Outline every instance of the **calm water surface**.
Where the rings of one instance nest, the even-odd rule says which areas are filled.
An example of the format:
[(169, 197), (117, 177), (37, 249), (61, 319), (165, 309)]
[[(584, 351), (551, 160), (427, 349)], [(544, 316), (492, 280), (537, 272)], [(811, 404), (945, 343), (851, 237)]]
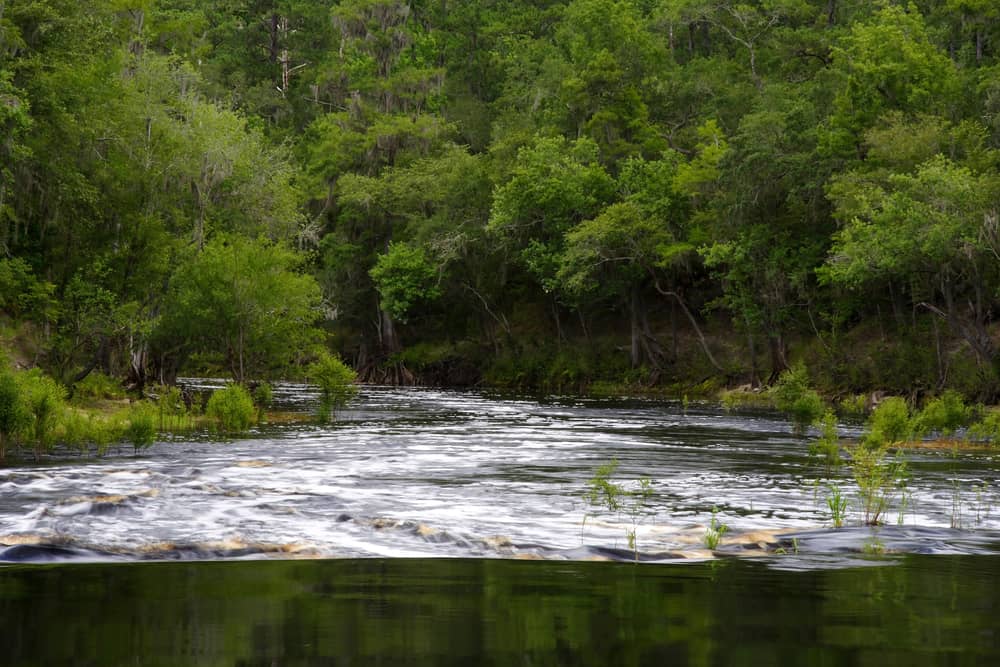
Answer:
[[(334, 426), (268, 426), (244, 440), (220, 441), (203, 434), (161, 443), (135, 457), (130, 449), (98, 459), (68, 457), (0, 470), (0, 561), (0, 620), (6, 638), (0, 664), (519, 664), (998, 664), (1000, 512), (994, 509), (1000, 477), (994, 457), (929, 453), (909, 455), (908, 501), (886, 527), (832, 529), (825, 499), (829, 485), (840, 485), (856, 508), (852, 481), (809, 460), (806, 441), (776, 416), (734, 414), (655, 401), (501, 398), (479, 393), (368, 387)], [(626, 537), (633, 518), (595, 511), (582, 500), (587, 481), (599, 465), (617, 459), (617, 480), (628, 487), (641, 476), (651, 478), (653, 495), (634, 518), (640, 562), (584, 562), (591, 559), (632, 560)], [(700, 542), (714, 507), (733, 537), (712, 559)], [(314, 397), (303, 386), (285, 385), (276, 393), (287, 409), (308, 410)]]

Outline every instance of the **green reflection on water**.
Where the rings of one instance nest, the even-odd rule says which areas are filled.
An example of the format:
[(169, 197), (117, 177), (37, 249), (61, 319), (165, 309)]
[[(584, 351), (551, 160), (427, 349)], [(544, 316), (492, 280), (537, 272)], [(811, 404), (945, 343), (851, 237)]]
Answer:
[(791, 572), (769, 569), (763, 562), (733, 561), (666, 566), (597, 563), (430, 559), (133, 563), (10, 567), (0, 569), (0, 625), (3, 635), (0, 663), (7, 665), (596, 665), (852, 665), (999, 664), (998, 562), (995, 557), (909, 556), (885, 566)]

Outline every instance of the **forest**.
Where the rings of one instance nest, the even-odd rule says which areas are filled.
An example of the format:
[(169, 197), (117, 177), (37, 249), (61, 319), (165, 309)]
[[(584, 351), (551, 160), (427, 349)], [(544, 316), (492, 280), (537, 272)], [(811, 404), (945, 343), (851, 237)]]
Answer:
[(917, 397), (954, 390), (973, 400), (994, 402), (1000, 393), (1000, 4), (993, 0), (482, 0), (0, 0), (0, 345), (11, 364), (40, 368), (67, 387), (98, 371), (134, 386), (172, 382), (178, 374), (225, 374), (238, 381), (294, 377), (330, 349), (371, 382), (490, 386), (575, 391), (614, 386), (678, 389), (770, 384), (789, 368), (804, 364), (814, 385), (832, 395), (880, 390)]

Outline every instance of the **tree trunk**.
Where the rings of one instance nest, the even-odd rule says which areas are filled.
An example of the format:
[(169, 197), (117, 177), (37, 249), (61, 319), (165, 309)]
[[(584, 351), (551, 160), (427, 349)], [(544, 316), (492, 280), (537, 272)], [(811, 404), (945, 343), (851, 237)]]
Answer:
[(719, 365), (709, 348), (706, 340), (695, 318), (686, 305), (680, 294), (672, 290), (665, 289), (660, 285), (659, 280), (654, 279), (654, 286), (657, 292), (664, 296), (674, 298), (690, 322), (698, 338), (704, 353), (711, 364), (715, 369), (724, 374), (727, 372)]
[(379, 313), (380, 324), (379, 333), (381, 351), (384, 356), (390, 356), (400, 351), (401, 347), (397, 330), (393, 319), (390, 313), (384, 309), (380, 308)]
[(632, 368), (636, 368), (640, 366), (642, 360), (641, 356), (639, 320), (638, 313), (638, 299), (637, 288), (633, 287), (630, 294), (629, 301), (630, 323), (631, 342), (630, 349), (630, 364)]
[(748, 348), (751, 366), (750, 377), (750, 382), (751, 388), (756, 388), (760, 386), (759, 371), (757, 361), (756, 341), (751, 327), (749, 321), (745, 320), (746, 328), (747, 326)]
[(781, 373), (788, 369), (786, 353), (786, 345), (783, 337), (780, 333), (776, 335), (768, 334), (768, 342), (771, 365), (771, 374), (769, 380), (769, 384), (774, 382), (780, 377)]

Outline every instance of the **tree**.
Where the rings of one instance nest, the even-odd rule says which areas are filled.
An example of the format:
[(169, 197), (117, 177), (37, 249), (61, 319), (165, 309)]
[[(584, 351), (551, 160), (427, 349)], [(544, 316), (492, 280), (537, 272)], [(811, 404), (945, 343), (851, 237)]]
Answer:
[(827, 280), (859, 290), (879, 281), (896, 280), (909, 285), (915, 304), (942, 318), (967, 344), (982, 368), (1000, 378), (997, 351), (989, 330), (1000, 277), (996, 262), (1000, 254), (1000, 212), (997, 207), (1000, 183), (994, 173), (979, 174), (938, 154), (920, 165), (914, 173), (889, 173), (879, 178), (852, 172), (834, 179), (829, 192), (844, 226), (834, 235), (834, 244), (822, 274)]
[(182, 357), (195, 351), (221, 356), (237, 383), (286, 368), (300, 357), (318, 338), (317, 322), (320, 318), (320, 291), (314, 278), (297, 272), (301, 258), (281, 244), (232, 236), (213, 239), (201, 251), (179, 267), (171, 279), (160, 322), (154, 337), (159, 352), (166, 357)]

